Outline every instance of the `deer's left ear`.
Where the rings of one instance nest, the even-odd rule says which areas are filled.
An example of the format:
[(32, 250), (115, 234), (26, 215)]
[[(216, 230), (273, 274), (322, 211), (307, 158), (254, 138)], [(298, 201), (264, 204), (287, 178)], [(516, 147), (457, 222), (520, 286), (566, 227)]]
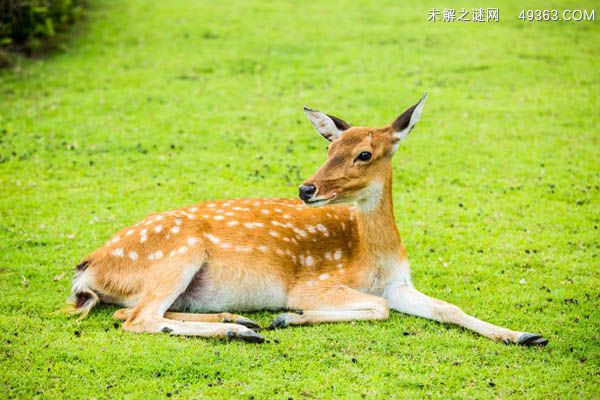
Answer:
[(336, 117), (323, 113), (319, 111), (304, 107), (304, 111), (307, 117), (318, 132), (326, 139), (330, 141), (334, 141), (340, 136), (342, 132), (350, 128), (352, 126), (344, 121)]
[(398, 146), (409, 134), (419, 120), (427, 95), (425, 92), (418, 103), (409, 108), (400, 115), (391, 125), (394, 142), (393, 151), (395, 152)]

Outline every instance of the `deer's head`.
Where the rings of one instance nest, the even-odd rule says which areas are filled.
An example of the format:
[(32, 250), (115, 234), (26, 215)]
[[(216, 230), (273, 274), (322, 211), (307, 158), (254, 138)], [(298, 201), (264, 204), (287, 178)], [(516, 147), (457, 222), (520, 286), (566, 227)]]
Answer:
[(349, 203), (358, 204), (368, 208), (370, 204), (375, 204), (381, 195), (385, 181), (391, 176), (391, 159), (402, 140), (406, 138), (419, 119), (426, 97), (425, 93), (419, 102), (405, 111), (390, 125), (380, 128), (354, 127), (339, 118), (308, 108), (303, 109), (308, 118), (320, 134), (329, 141), (327, 162), (310, 178), (299, 187), (299, 196), (307, 205), (316, 206)]

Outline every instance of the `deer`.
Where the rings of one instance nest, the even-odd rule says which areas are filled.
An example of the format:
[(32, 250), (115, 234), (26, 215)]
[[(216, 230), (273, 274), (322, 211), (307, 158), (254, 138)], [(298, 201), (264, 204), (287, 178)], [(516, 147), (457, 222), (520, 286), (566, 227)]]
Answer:
[(500, 327), (467, 314), (455, 305), (427, 296), (413, 286), (408, 259), (395, 221), (392, 198), (392, 157), (420, 119), (427, 93), (420, 100), (383, 128), (353, 126), (339, 118), (305, 107), (304, 112), (318, 133), (329, 142), (327, 161), (299, 187), (299, 199), (242, 199), (220, 200), (191, 205), (171, 211), (151, 214), (141, 221), (119, 231), (103, 246), (91, 253), (76, 267), (69, 303), (71, 312), (83, 318), (99, 302), (120, 305), (113, 318), (124, 321), (121, 328), (128, 332), (226, 338), (261, 344), (264, 340), (257, 322), (232, 312), (240, 313), (261, 310), (284, 311), (273, 320), (267, 329), (278, 329), (293, 326), (361, 320), (387, 320), (391, 309), (402, 313), (463, 327), (498, 342), (530, 346), (544, 346), (549, 341), (541, 335)]

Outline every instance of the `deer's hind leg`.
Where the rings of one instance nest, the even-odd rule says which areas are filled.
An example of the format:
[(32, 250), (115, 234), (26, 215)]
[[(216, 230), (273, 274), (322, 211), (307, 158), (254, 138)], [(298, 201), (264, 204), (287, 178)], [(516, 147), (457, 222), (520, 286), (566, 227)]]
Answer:
[(189, 285), (194, 277), (203, 268), (207, 268), (201, 263), (190, 263), (182, 264), (180, 260), (175, 259), (163, 262), (151, 269), (156, 273), (150, 273), (146, 282), (146, 289), (137, 304), (132, 309), (119, 310), (114, 317), (127, 317), (122, 328), (127, 331), (142, 333), (167, 333), (175, 335), (237, 338), (251, 342), (264, 342), (263, 338), (247, 327), (240, 324), (220, 322), (201, 322), (192, 318), (183, 319), (180, 313), (176, 313), (174, 320), (169, 317), (167, 311), (173, 303)]
[[(260, 330), (261, 326), (256, 322), (250, 319), (240, 315), (228, 313), (212, 313), (206, 314), (196, 313), (168, 312), (163, 316), (167, 319), (185, 322), (210, 322), (233, 323), (245, 326), (250, 329), (255, 330)], [(133, 308), (124, 308), (118, 310), (113, 314), (113, 318), (120, 320), (127, 320)]]
[(383, 320), (389, 317), (389, 309), (387, 301), (380, 297), (360, 292), (344, 285), (338, 285), (318, 287), (310, 287), (306, 285), (301, 285), (290, 292), (288, 307), (299, 311), (281, 314), (270, 324), (269, 329), (281, 328), (293, 325), (340, 322), (356, 320)]

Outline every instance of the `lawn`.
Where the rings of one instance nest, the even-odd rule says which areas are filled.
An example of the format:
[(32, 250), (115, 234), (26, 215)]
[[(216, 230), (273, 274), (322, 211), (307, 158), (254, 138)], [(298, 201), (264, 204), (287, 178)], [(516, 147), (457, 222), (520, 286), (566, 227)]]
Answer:
[[(427, 22), (428, 9), (453, 6), (448, 2), (361, 2), (127, 1), (105, 0), (93, 3), (60, 50), (43, 59), (23, 60), (0, 76), (0, 398), (241, 398), (245, 399), (362, 398), (598, 398), (600, 394), (599, 189), (600, 29), (596, 22), (523, 22), (517, 18), (523, 2), (499, 0), (500, 23)], [(58, 312), (68, 295), (73, 266), (117, 230), (149, 214), (211, 199), (245, 197), (296, 197), (297, 186), (325, 161), (326, 145), (303, 115), (305, 104), (362, 125), (383, 126), (420, 98), (423, 90), (430, 93), (421, 122), (395, 156), (394, 198), (397, 221), (411, 262), (414, 284), (424, 292), (461, 306), (466, 312), (512, 329), (543, 333), (551, 341), (546, 348), (506, 347), (462, 329), (393, 312), (388, 321), (311, 326), (266, 332), (263, 346), (217, 340), (125, 333), (111, 316), (117, 307), (100, 305), (82, 322)], [(594, 9), (596, 1), (568, 3), (551, 2), (544, 8)], [(246, 315), (266, 325), (278, 314), (264, 312)], [(456, 8), (486, 7), (485, 2), (465, 1)]]

